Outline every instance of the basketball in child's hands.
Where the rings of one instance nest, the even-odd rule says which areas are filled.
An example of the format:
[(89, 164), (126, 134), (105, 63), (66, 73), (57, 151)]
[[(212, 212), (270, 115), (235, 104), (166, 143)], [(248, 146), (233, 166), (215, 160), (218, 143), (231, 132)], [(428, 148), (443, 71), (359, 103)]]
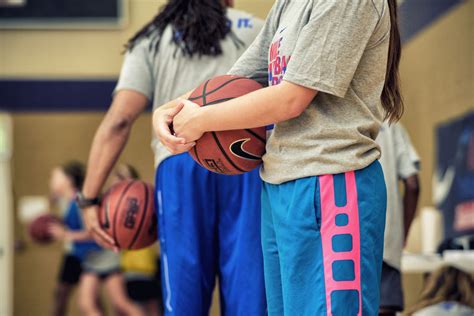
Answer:
[[(196, 144), (189, 152), (195, 161), (203, 167), (211, 171), (222, 174), (231, 175), (241, 174), (252, 170), (259, 166), (262, 162), (262, 157), (265, 152), (266, 135), (266, 131), (265, 127), (204, 133), (202, 137), (196, 141)], [(258, 82), (244, 77), (227, 75), (222, 75), (209, 80), (203, 83), (190, 94), (189, 100), (201, 106), (219, 106), (218, 104), (244, 95), (262, 88)]]
[(61, 222), (57, 217), (51, 214), (44, 214), (35, 218), (28, 226), (28, 232), (33, 241), (42, 244), (47, 244), (53, 241), (53, 237), (50, 232), (50, 228), (52, 224), (60, 224)]
[(117, 246), (122, 249), (140, 249), (152, 245), (157, 239), (157, 221), (155, 209), (154, 190), (152, 186), (142, 181), (134, 180), (129, 181), (123, 181), (111, 187), (103, 197), (100, 210), (99, 219), (102, 227), (114, 240)]

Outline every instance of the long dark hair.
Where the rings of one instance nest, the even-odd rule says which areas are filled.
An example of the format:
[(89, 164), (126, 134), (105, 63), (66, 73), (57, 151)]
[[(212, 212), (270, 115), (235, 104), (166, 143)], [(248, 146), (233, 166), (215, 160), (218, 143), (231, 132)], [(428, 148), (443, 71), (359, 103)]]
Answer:
[(221, 0), (169, 0), (155, 17), (131, 38), (126, 45), (126, 49), (131, 51), (140, 39), (147, 37), (154, 36), (150, 44), (150, 49), (159, 47), (162, 35), (167, 26), (171, 25), (173, 33), (172, 40), (182, 52), (186, 56), (192, 57), (194, 54), (215, 56), (221, 54), (222, 50), (220, 42), (228, 35), (231, 30), (231, 26), (229, 21), (226, 17), (226, 8)]
[(82, 162), (73, 160), (65, 163), (60, 166), (61, 169), (64, 173), (70, 180), (75, 189), (80, 191), (82, 188), (84, 182), (85, 176), (85, 166)]
[(400, 119), (404, 111), (404, 105), (400, 90), (399, 73), (399, 66), (401, 55), (401, 42), (398, 23), (397, 0), (388, 0), (391, 22), (390, 39), (389, 50), (385, 82), (381, 97), (381, 101), (386, 113), (385, 119), (389, 119), (389, 122), (394, 122)]

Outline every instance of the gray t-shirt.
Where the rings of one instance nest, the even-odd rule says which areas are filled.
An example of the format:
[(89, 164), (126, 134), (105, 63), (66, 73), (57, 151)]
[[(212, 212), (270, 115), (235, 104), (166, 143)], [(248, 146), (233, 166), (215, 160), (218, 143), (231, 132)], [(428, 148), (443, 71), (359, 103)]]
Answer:
[(364, 168), (380, 157), (380, 150), (375, 141), (384, 115), (380, 100), (385, 78), (390, 32), (390, 17), (388, 5), (385, 0), (278, 0), (274, 5), (261, 32), (253, 44), (232, 68), (230, 73), (253, 78), (267, 85), (275, 85), (283, 80), (320, 91), (300, 117), (276, 124), (268, 140), (261, 175), (264, 181), (276, 184), (304, 177), (339, 173)]
[[(154, 37), (146, 38), (140, 41), (131, 52), (127, 52), (115, 92), (124, 89), (138, 91), (147, 97), (153, 104), (154, 109), (173, 99), (174, 99), (195, 88), (202, 82), (217, 75), (225, 74), (253, 41), (263, 26), (263, 21), (239, 10), (227, 9), (227, 16), (231, 24), (232, 33), (227, 36), (221, 43), (223, 53), (219, 56), (204, 56), (184, 57), (172, 41), (173, 30), (169, 25), (163, 33), (158, 51), (151, 49), (150, 41), (153, 41)], [(155, 154), (155, 166), (172, 154), (153, 136), (152, 147)]]

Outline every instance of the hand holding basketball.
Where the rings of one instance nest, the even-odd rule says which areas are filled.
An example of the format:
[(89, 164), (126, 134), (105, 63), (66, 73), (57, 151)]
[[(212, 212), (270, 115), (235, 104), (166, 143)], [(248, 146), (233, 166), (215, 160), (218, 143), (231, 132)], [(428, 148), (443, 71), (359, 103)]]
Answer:
[(63, 225), (54, 222), (49, 225), (48, 230), (49, 233), (54, 240), (64, 240), (66, 236), (66, 230)]
[(160, 141), (171, 153), (176, 154), (182, 153), (187, 151), (193, 147), (194, 143), (186, 144), (186, 141), (182, 138), (177, 137), (172, 133), (170, 129), (170, 125), (173, 121), (173, 119), (180, 111), (185, 105), (180, 102), (175, 107), (171, 108), (167, 108), (161, 107), (154, 111), (153, 116), (153, 124), (156, 136)]
[(83, 210), (83, 219), (87, 230), (98, 244), (103, 247), (118, 252), (118, 248), (115, 243), (112, 237), (107, 234), (100, 226), (98, 214), (99, 210), (99, 206), (91, 206)]
[(199, 139), (203, 135), (204, 131), (199, 123), (199, 114), (202, 110), (200, 106), (190, 101), (186, 100), (180, 100), (182, 105), (180, 110), (177, 114), (173, 119), (173, 127), (176, 137), (184, 139), (188, 143), (194, 142)]

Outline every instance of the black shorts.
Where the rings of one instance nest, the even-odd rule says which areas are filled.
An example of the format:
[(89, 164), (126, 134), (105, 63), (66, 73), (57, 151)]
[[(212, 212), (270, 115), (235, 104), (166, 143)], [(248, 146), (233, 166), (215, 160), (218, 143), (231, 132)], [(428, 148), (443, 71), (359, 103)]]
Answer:
[(63, 258), (60, 270), (58, 277), (58, 282), (71, 285), (75, 285), (79, 282), (80, 276), (82, 273), (82, 269), (81, 260), (75, 256), (69, 255), (64, 255)]
[(393, 311), (403, 311), (404, 307), (403, 288), (402, 290), (401, 272), (389, 265), (385, 262), (383, 262), (382, 270), (381, 285), (380, 290), (381, 288), (380, 308)]
[(126, 285), (128, 295), (133, 301), (138, 302), (145, 302), (156, 299), (158, 294), (160, 290), (159, 284), (153, 279), (146, 280), (142, 279), (143, 280), (127, 280)]

